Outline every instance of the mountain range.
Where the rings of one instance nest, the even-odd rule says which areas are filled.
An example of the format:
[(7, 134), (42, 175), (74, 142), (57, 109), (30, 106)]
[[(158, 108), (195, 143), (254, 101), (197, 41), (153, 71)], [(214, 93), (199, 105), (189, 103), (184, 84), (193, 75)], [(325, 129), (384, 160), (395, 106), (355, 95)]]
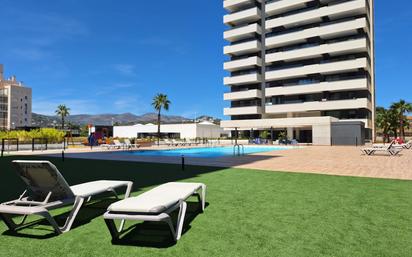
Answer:
[[(91, 115), (87, 114), (71, 115), (66, 118), (66, 122), (78, 125), (85, 125), (89, 124), (98, 125), (130, 125), (140, 123), (144, 124), (157, 122), (157, 113), (148, 113), (141, 115), (137, 115), (130, 113), (124, 113), (122, 114), (101, 114)], [(39, 127), (45, 127), (54, 126), (61, 123), (60, 117), (40, 114), (32, 113), (32, 126)], [(193, 119), (189, 119), (181, 116), (167, 115), (162, 115), (162, 123), (184, 123), (193, 122)], [(208, 121), (216, 123), (220, 123), (220, 120), (206, 115), (201, 116), (197, 117), (197, 121)]]

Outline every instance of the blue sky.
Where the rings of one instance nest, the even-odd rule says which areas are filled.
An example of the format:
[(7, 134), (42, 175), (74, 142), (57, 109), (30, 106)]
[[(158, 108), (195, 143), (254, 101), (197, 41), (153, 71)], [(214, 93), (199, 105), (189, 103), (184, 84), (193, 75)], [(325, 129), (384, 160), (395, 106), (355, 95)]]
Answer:
[[(223, 117), (222, 110), (226, 105), (222, 95), (226, 89), (222, 83), (225, 73), (221, 65), (225, 59), (222, 48), (227, 43), (221, 38), (225, 27), (221, 21), (225, 12), (222, 6), (222, 0), (183, 0), (175, 1), (165, 0), (153, 1), (75, 0), (55, 1), (1, 0), (2, 12), (0, 16), (0, 63), (4, 63), (6, 76), (16, 74), (18, 79), (33, 88), (33, 112), (52, 114), (58, 104), (65, 104), (71, 108), (72, 114), (87, 113), (118, 113), (129, 112), (140, 114), (152, 111), (151, 102), (153, 95), (159, 92), (167, 93), (172, 102), (169, 113), (189, 117), (201, 114)], [(412, 101), (412, 84), (410, 79), (412, 54), (412, 2), (405, 0), (392, 1), (376, 0), (376, 84), (378, 105), (386, 106), (400, 98)]]

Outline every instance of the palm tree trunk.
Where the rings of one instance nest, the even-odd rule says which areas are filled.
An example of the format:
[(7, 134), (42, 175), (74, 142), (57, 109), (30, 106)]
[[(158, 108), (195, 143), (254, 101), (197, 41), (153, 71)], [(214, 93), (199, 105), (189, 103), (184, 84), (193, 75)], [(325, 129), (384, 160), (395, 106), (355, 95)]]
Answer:
[(157, 143), (159, 147), (160, 143), (160, 134), (161, 136), (160, 132), (160, 128), (161, 116), (161, 107), (158, 111), (158, 115), (157, 119), (158, 117), (157, 123), (158, 121), (158, 126), (157, 137), (158, 137), (157, 139)]
[(403, 115), (401, 115), (400, 124), (400, 137), (403, 141), (404, 139), (404, 124)]
[(64, 116), (62, 116), (62, 130), (64, 130), (64, 125), (65, 119), (64, 121)]

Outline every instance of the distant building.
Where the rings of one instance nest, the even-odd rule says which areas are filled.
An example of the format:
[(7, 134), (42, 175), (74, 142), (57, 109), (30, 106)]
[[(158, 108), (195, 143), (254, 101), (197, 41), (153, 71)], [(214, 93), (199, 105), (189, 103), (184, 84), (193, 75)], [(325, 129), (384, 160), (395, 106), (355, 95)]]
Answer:
[(15, 76), (12, 76), (8, 79), (4, 78), (3, 67), (0, 63), (0, 129), (12, 129), (26, 127), (30, 127), (32, 120), (32, 92), (31, 88), (25, 87), (21, 82), (17, 81)]
[[(224, 131), (219, 125), (214, 124), (210, 122), (204, 121), (205, 122), (195, 123), (173, 124), (162, 124), (160, 129), (163, 137), (184, 139), (207, 138), (219, 138), (228, 135), (228, 132)], [(123, 138), (132, 138), (136, 137), (141, 138), (153, 137), (157, 136), (157, 131), (158, 127), (154, 124), (138, 124), (131, 126), (113, 126), (113, 136)]]

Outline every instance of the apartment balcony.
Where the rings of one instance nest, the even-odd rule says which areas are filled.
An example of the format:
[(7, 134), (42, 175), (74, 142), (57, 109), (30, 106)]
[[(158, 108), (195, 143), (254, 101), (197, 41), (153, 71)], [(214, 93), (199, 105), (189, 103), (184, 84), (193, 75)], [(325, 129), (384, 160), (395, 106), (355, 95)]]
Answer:
[(363, 78), (359, 79), (355, 79), (339, 81), (323, 82), (303, 85), (289, 86), (279, 87), (265, 88), (265, 96), (294, 95), (307, 94), (318, 93), (326, 91), (333, 92), (341, 91), (360, 90), (365, 90), (369, 89), (369, 84), (367, 78)]
[(290, 44), (295, 44), (302, 43), (306, 42), (306, 39), (314, 37), (319, 37), (323, 39), (327, 39), (344, 36), (356, 35), (359, 29), (362, 29), (369, 34), (368, 24), (366, 18), (360, 18), (354, 20), (316, 27), (294, 32), (278, 35), (266, 38), (266, 48), (272, 48), (284, 46)]
[[(223, 6), (227, 11), (234, 12), (241, 10), (248, 7), (249, 6), (253, 5), (255, 2), (255, 0), (226, 0), (224, 1), (223, 2)], [(261, 1), (259, 0), (258, 0), (259, 2)]]
[(271, 16), (298, 9), (303, 8), (307, 5), (305, 4), (312, 1), (313, 0), (290, 0), (288, 1), (277, 1), (267, 4), (266, 5), (266, 12), (267, 16)]
[(249, 74), (236, 76), (226, 77), (224, 79), (224, 85), (242, 85), (247, 84), (260, 83), (262, 80), (261, 75), (257, 73), (252, 73), (254, 74)]
[(228, 108), (224, 108), (224, 115), (227, 116), (245, 115), (260, 114), (262, 113), (262, 108), (259, 106), (248, 106), (246, 107), (240, 107)]
[(255, 53), (261, 51), (261, 47), (262, 49), (261, 43), (257, 40), (252, 40), (254, 41), (250, 41), (242, 43), (231, 45), (225, 46), (224, 49), (224, 54), (231, 55), (241, 55), (251, 53)]
[(224, 100), (232, 101), (237, 100), (249, 99), (258, 98), (262, 98), (262, 94), (260, 90), (256, 89), (252, 90), (242, 91), (226, 93), (224, 95)]
[(367, 58), (360, 58), (352, 60), (338, 61), (329, 63), (313, 64), (299, 67), (270, 71), (266, 72), (266, 81), (272, 81), (293, 78), (305, 76), (311, 74), (331, 74), (338, 73), (355, 71), (362, 68), (368, 70), (370, 70), (369, 64)]
[(261, 34), (262, 32), (260, 25), (256, 23), (249, 25), (229, 30), (224, 32), (224, 39), (230, 42), (236, 41), (252, 37), (257, 33), (257, 34)]
[(284, 104), (268, 105), (265, 107), (266, 113), (274, 114), (287, 113), (299, 112), (320, 111), (336, 110), (355, 109), (367, 109), (371, 110), (372, 106), (371, 102), (366, 98), (358, 98), (360, 99), (338, 100), (320, 101), (308, 102), (296, 103)]
[(330, 6), (320, 7), (322, 8), (306, 11), (292, 15), (277, 18), (266, 21), (266, 28), (269, 29), (277, 27), (283, 27), (287, 28), (299, 26), (322, 21), (322, 17), (327, 17), (333, 19), (344, 17), (350, 15), (365, 14), (367, 9), (365, 0), (355, 0), (347, 2)]
[(261, 17), (261, 11), (256, 7), (245, 10), (236, 12), (230, 14), (226, 14), (224, 17), (224, 24), (233, 26), (241, 24), (254, 22), (260, 19)]
[(332, 56), (344, 54), (349, 53), (353, 53), (366, 52), (368, 49), (368, 44), (365, 38), (360, 39), (352, 40), (342, 42), (326, 44), (298, 49), (279, 52), (268, 54), (266, 56), (266, 62), (268, 63), (280, 61), (293, 61), (313, 58), (320, 57), (324, 54), (328, 54)]
[(244, 69), (251, 68), (262, 65), (262, 61), (260, 57), (256, 56), (255, 56), (247, 58), (226, 62), (224, 64), (224, 70), (230, 71), (231, 72)]

